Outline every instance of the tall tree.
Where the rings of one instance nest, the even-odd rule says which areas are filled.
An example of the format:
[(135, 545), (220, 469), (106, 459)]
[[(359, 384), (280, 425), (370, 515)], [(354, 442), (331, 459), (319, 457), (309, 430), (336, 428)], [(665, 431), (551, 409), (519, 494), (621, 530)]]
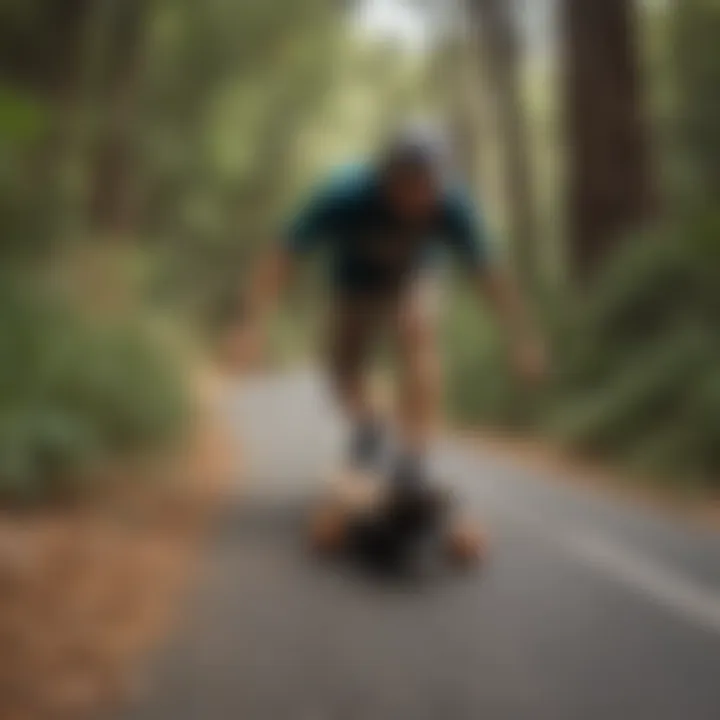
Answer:
[(442, 109), (446, 124), (451, 136), (454, 155), (457, 159), (461, 176), (471, 189), (475, 189), (480, 185), (479, 168), (479, 150), (481, 133), (480, 118), (477, 111), (475, 75), (472, 71), (476, 68), (476, 60), (467, 38), (453, 34), (442, 39), (431, 57), (427, 80), (428, 90)]
[(479, 36), (488, 86), (495, 96), (498, 130), (501, 135), (504, 160), (504, 182), (507, 212), (515, 266), (519, 275), (531, 287), (535, 286), (537, 267), (537, 221), (532, 181), (531, 156), (522, 96), (520, 67), (521, 45), (512, 4), (506, 0), (466, 0), (469, 17)]
[(94, 99), (100, 112), (100, 121), (92, 161), (90, 197), (90, 213), (93, 223), (100, 229), (116, 234), (127, 233), (131, 228), (133, 212), (134, 164), (134, 130), (137, 119), (137, 107), (141, 75), (142, 39), (150, 3), (146, 0), (122, 0), (109, 3), (104, 19), (104, 46), (97, 59), (103, 66), (98, 73), (99, 91)]
[(624, 233), (647, 218), (652, 206), (652, 187), (647, 133), (642, 112), (637, 20), (633, 0), (562, 0), (562, 26), (564, 42), (564, 98), (569, 149), (569, 240), (574, 272), (581, 280), (591, 278), (604, 258), (612, 251)]

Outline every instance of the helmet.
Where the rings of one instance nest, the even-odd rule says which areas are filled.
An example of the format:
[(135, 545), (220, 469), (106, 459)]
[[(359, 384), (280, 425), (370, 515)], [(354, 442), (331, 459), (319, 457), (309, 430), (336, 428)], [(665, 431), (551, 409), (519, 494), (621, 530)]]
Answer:
[(386, 173), (398, 170), (418, 170), (431, 173), (439, 182), (444, 183), (451, 173), (451, 156), (449, 144), (445, 135), (441, 128), (434, 124), (426, 122), (415, 122), (404, 126), (392, 136), (389, 142), (385, 145), (381, 158), (381, 167)]

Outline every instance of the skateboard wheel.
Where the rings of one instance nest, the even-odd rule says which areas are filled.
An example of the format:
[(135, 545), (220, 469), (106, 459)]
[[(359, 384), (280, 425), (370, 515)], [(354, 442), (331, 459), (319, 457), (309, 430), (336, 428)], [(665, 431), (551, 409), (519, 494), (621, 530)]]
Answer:
[(336, 509), (324, 508), (316, 513), (310, 522), (309, 535), (310, 544), (315, 551), (323, 553), (332, 553), (341, 550), (345, 542), (347, 525), (345, 516)]
[(485, 536), (477, 529), (468, 525), (460, 525), (449, 530), (447, 540), (447, 550), (449, 558), (454, 562), (463, 565), (469, 565), (483, 560), (487, 552), (487, 542)]

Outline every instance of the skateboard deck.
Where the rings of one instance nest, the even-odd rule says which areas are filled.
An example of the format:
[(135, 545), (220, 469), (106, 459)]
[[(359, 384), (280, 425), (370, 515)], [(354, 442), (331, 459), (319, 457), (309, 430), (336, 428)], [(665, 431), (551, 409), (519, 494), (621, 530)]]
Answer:
[(475, 563), (485, 555), (486, 542), (474, 524), (460, 519), (448, 492), (437, 485), (414, 488), (398, 488), (380, 476), (345, 470), (338, 473), (332, 478), (311, 519), (310, 536), (313, 547), (324, 552), (336, 552), (351, 549), (396, 563), (401, 563), (421, 554), (426, 554), (430, 548), (440, 549), (447, 558), (461, 564)]

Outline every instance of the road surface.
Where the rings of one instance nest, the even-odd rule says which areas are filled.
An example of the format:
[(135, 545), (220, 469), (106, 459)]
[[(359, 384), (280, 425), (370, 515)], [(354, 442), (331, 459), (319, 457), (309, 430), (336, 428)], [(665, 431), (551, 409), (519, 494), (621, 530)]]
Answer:
[(720, 716), (720, 537), (583, 490), (549, 482), (498, 459), (449, 442), (438, 451), (437, 464), (492, 534), (494, 549), (491, 561), (482, 573), (444, 577), (428, 584), (383, 583), (309, 561), (297, 542), (297, 522), (316, 481), (333, 462), (343, 433), (312, 373), (299, 373), (238, 387), (225, 400), (250, 466), (208, 551), (204, 577), (194, 599), (185, 631), (165, 648), (151, 670), (150, 690), (126, 716), (131, 720), (469, 720), (718, 720)]

